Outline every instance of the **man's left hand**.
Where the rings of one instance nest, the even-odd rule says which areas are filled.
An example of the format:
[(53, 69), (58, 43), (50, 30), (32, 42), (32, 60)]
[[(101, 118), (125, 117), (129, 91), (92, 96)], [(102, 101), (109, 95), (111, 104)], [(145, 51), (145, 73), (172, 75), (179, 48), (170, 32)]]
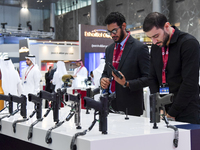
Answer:
[(112, 72), (112, 75), (115, 81), (119, 83), (119, 84), (123, 86), (125, 84), (126, 80), (126, 79), (123, 74), (119, 71), (119, 72), (122, 76), (124, 78), (121, 79), (118, 77)]

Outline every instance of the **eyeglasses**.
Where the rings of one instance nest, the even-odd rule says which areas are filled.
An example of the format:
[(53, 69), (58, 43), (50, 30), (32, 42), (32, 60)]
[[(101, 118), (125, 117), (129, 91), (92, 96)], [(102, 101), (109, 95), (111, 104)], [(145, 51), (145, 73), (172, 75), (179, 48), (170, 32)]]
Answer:
[(111, 34), (116, 34), (118, 29), (121, 27), (119, 26), (118, 28), (111, 30), (113, 31), (108, 31), (107, 29), (107, 34), (111, 36)]

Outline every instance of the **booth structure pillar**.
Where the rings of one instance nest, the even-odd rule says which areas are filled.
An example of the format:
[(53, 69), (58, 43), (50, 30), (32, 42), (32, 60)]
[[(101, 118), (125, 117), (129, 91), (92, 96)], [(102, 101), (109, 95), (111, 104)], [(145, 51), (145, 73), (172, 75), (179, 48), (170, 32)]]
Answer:
[(161, 13), (161, 8), (162, 4), (161, 6), (161, 0), (153, 0), (153, 10), (152, 8), (153, 12), (157, 12)]
[[(50, 9), (51, 7), (50, 12), (50, 32), (55, 32), (56, 31), (55, 26), (55, 3), (51, 3), (51, 5)], [(54, 38), (55, 38), (55, 37), (54, 36)]]
[(90, 12), (91, 20), (91, 25), (97, 25), (97, 18), (96, 20), (97, 17), (96, 12), (98, 11), (96, 10), (97, 4), (97, 0), (91, 0), (91, 14)]

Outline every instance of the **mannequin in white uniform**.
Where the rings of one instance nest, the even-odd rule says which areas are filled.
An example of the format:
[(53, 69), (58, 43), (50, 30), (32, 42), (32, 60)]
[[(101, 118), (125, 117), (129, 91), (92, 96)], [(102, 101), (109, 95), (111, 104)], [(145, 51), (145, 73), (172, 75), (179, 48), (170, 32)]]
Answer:
[(52, 82), (55, 86), (55, 90), (53, 91), (57, 92), (57, 89), (63, 87), (61, 86), (65, 83), (62, 81), (62, 76), (68, 74), (66, 69), (65, 64), (63, 61), (58, 61), (57, 64), (57, 68), (53, 76)]
[[(100, 86), (100, 79), (103, 72), (103, 71), (105, 64), (105, 60), (103, 57), (100, 61), (100, 65), (94, 70), (93, 71), (94, 78), (95, 88), (99, 88)], [(94, 97), (95, 100), (98, 101), (99, 101), (100, 94), (96, 94)]]
[(84, 80), (87, 79), (88, 73), (88, 72), (86, 68), (83, 64), (82, 60), (78, 60), (76, 63), (76, 67), (77, 66), (79, 67), (75, 68), (73, 77), (74, 79), (72, 83), (72, 87), (74, 88), (83, 86), (84, 84)]
[[(13, 64), (10, 58), (6, 58), (2, 60), (1, 61), (0, 66), (1, 70), (2, 80), (2, 88), (4, 92), (4, 95), (8, 95), (10, 93), (11, 95), (20, 96), (22, 93), (22, 88), (21, 81), (19, 75), (19, 73), (15, 69)], [(13, 110), (17, 109), (17, 103), (13, 103)]]
[[(26, 64), (29, 66), (25, 68), (22, 70), (22, 78), (23, 94), (27, 96), (28, 96), (29, 93), (33, 94), (37, 94), (40, 90), (40, 83), (41, 75), (40, 71), (38, 67), (39, 66), (35, 64), (35, 56), (31, 55), (27, 55), (29, 56), (25, 57), (26, 59)], [(27, 98), (27, 109), (34, 109), (34, 104), (33, 102), (29, 102)]]
[(103, 57), (100, 61), (100, 65), (94, 70), (93, 69), (94, 81), (95, 88), (98, 88), (100, 85), (100, 79), (103, 72), (103, 71), (105, 64), (105, 60)]

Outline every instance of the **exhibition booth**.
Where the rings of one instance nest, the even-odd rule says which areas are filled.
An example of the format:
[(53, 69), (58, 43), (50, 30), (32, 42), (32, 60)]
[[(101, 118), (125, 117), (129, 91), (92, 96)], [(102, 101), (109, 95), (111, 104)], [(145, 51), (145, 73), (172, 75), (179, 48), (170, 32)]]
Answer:
[[(159, 122), (157, 123), (158, 129), (153, 128), (154, 124), (150, 123), (150, 112), (149, 91), (148, 87), (144, 89), (144, 102), (145, 110), (143, 116), (140, 117), (130, 116), (115, 113), (101, 112), (104, 106), (100, 106), (98, 113), (92, 109), (89, 110), (85, 108), (84, 97), (87, 96), (87, 88), (95, 89), (82, 82), (76, 87), (67, 87), (66, 90), (68, 94), (75, 95), (81, 94), (79, 98), (75, 103), (66, 101), (65, 107), (59, 108), (57, 113), (55, 114), (55, 108), (47, 115), (45, 116), (47, 109), (40, 109), (40, 120), (35, 116), (30, 117), (34, 111), (38, 114), (38, 106), (34, 108), (37, 110), (27, 110), (27, 115), (22, 119), (21, 112), (2, 119), (0, 121), (0, 131), (1, 135), (11, 138), (14, 143), (19, 139), (24, 144), (28, 144), (27, 150), (35, 145), (43, 149), (47, 150), (51, 149), (56, 150), (75, 150), (71, 147), (72, 141), (76, 146), (78, 150), (109, 150), (111, 149), (120, 150), (124, 149), (129, 150), (136, 149), (145, 150), (149, 149), (160, 150), (195, 150), (194, 147), (198, 147), (197, 137), (193, 131), (200, 131), (196, 125), (193, 129), (190, 124), (172, 121), (170, 121), (170, 124), (178, 128), (178, 134), (168, 127), (164, 121)], [(105, 27), (80, 25), (79, 28), (79, 42), (57, 41), (25, 40), (25, 45), (19, 47), (20, 51), (19, 64), (20, 71), (26, 67), (25, 55), (32, 54), (36, 56), (36, 64), (38, 64), (42, 74), (41, 90), (43, 90), (45, 85), (45, 74), (48, 70), (49, 66), (56, 68), (57, 61), (64, 61), (68, 74), (73, 76), (75, 67), (75, 61), (81, 59), (82, 59), (89, 72), (94, 70), (99, 64), (100, 60), (105, 54), (105, 49), (109, 44), (113, 42), (111, 38), (106, 35)], [(101, 118), (103, 114), (106, 119), (106, 132), (102, 132)], [(53, 101), (57, 95), (53, 94), (48, 97), (52, 102), (53, 107), (54, 105)], [(47, 133), (51, 138), (51, 142), (46, 142)], [(0, 116), (9, 114), (7, 109), (4, 113), (0, 113)], [(174, 139), (178, 140), (178, 147), (174, 145)], [(30, 127), (32, 132), (31, 137), (29, 137)], [(4, 143), (10, 147), (8, 141), (7, 141)], [(69, 95), (62, 99), (71, 97)], [(55, 121), (55, 115), (57, 115), (57, 120)], [(79, 129), (77, 126), (77, 120), (78, 121)], [(15, 122), (19, 120), (24, 120), (19, 122)], [(97, 101), (97, 107), (99, 104)], [(36, 125), (35, 121), (38, 121)]]
[(79, 59), (79, 47), (78, 42), (77, 42), (72, 45), (66, 45), (48, 44), (44, 44), (30, 45), (30, 48), (29, 53), (35, 55), (36, 57), (37, 62), (36, 62), (41, 70), (42, 75), (43, 79), (42, 78), (43, 82), (45, 81), (44, 78), (45, 73), (48, 71), (48, 67), (51, 66), (54, 68), (56, 68), (56, 62), (59, 61), (64, 61), (66, 65), (66, 67), (68, 74), (73, 74), (73, 71), (75, 67), (76, 67), (74, 62)]

